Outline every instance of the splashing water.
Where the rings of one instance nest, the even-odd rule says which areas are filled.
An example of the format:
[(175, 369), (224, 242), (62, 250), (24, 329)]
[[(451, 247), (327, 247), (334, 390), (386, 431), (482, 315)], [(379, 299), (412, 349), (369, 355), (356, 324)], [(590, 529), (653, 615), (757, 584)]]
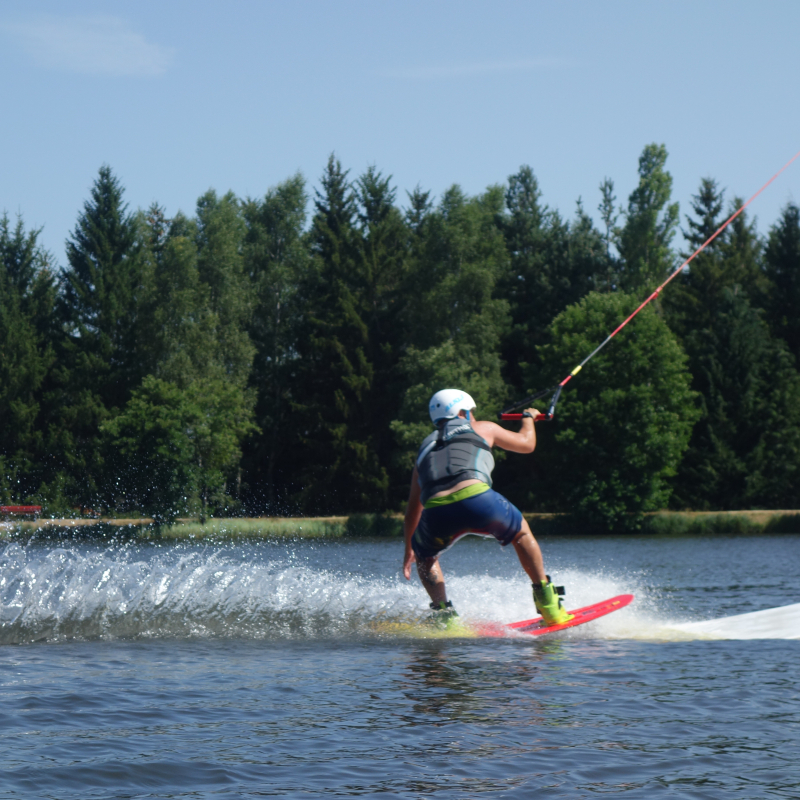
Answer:
[[(0, 551), (0, 644), (124, 638), (200, 638), (207, 637), (271, 639), (337, 638), (396, 634), (400, 625), (405, 625), (405, 635), (425, 635), (427, 600), (417, 582), (408, 583), (392, 571), (397, 557), (395, 544), (377, 543), (372, 564), (354, 561), (353, 552), (364, 553), (365, 544), (346, 552), (301, 543), (295, 547), (260, 544), (222, 546), (126, 544), (103, 547), (71, 544), (57, 548), (7, 543)], [(621, 593), (635, 593), (634, 605), (590, 624), (558, 634), (568, 638), (616, 638), (658, 640), (701, 638), (708, 634), (664, 613), (661, 593), (646, 585), (643, 575), (617, 575), (599, 568), (591, 572), (570, 567), (559, 570), (558, 582), (568, 585), (568, 608), (578, 608)], [(510, 575), (482, 574), (480, 569), (448, 573), (448, 590), (463, 620), (510, 622), (535, 616), (529, 584), (516, 564), (510, 563)]]

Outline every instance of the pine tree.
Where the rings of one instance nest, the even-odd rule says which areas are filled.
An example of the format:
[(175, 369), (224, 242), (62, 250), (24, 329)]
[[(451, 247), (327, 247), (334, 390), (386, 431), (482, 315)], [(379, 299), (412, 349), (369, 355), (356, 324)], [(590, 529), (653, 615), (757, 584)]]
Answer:
[[(800, 380), (783, 343), (772, 338), (766, 324), (742, 293), (726, 288), (722, 294), (720, 306), (709, 327), (693, 331), (687, 338), (687, 347), (692, 355), (693, 384), (702, 394), (702, 417), (695, 428), (676, 482), (675, 506), (699, 509), (731, 509), (773, 505), (782, 497), (781, 503), (793, 503), (794, 482), (800, 468), (800, 429), (798, 425), (800, 402)], [(783, 445), (773, 452), (768, 443)]]
[[(726, 272), (724, 252), (724, 238), (720, 236), (710, 243), (672, 283), (663, 300), (664, 305), (671, 328), (682, 338), (694, 329), (706, 327), (714, 313), (719, 302), (723, 288), (732, 284), (732, 275)], [(688, 252), (682, 254), (685, 259), (712, 235), (723, 221), (720, 216), (723, 206), (723, 193), (712, 178), (703, 178), (697, 195), (693, 196), (691, 206), (696, 217), (686, 216), (687, 230), (683, 233), (688, 245)]]
[[(614, 181), (606, 177), (600, 186), (601, 196), (601, 202), (598, 207), (605, 230), (603, 237), (606, 249), (606, 259), (610, 266), (613, 262), (611, 247), (616, 244), (616, 225), (619, 214), (616, 209), (616, 197), (614, 193)], [(611, 291), (615, 288), (613, 280), (609, 271), (604, 284), (605, 291)]]
[[(737, 291), (742, 291), (756, 308), (764, 308), (770, 291), (770, 280), (764, 269), (764, 248), (762, 239), (758, 233), (755, 218), (751, 219), (747, 211), (743, 211), (730, 224), (723, 234), (722, 253), (725, 263), (725, 270), (729, 280), (727, 285)], [(734, 196), (727, 210), (728, 217), (744, 204), (744, 199)]]
[(67, 243), (68, 267), (64, 274), (62, 307), (70, 335), (75, 375), (80, 386), (90, 385), (105, 410), (122, 406), (142, 377), (141, 365), (137, 362), (137, 337), (142, 285), (142, 258), (136, 246), (136, 224), (123, 201), (124, 189), (109, 167), (102, 166), (74, 231)]
[(560, 309), (554, 310), (552, 300), (553, 290), (547, 256), (547, 227), (550, 210), (540, 204), (541, 195), (536, 178), (530, 166), (523, 166), (518, 173), (510, 176), (505, 194), (506, 215), (498, 218), (510, 259), (510, 269), (500, 282), (500, 294), (509, 300), (513, 327), (504, 341), (502, 353), (509, 382), (519, 394), (522, 389), (522, 372), (535, 357), (535, 346), (541, 342), (545, 327)]
[[(396, 190), (391, 187), (390, 178), (382, 176), (373, 166), (357, 180), (355, 188), (358, 205), (358, 262), (365, 281), (365, 315), (369, 335), (368, 358), (374, 366), (374, 376), (369, 400), (362, 412), (363, 436), (369, 440), (379, 463), (398, 493), (405, 490), (406, 475), (399, 476), (391, 468), (396, 443), (388, 422), (398, 414), (404, 384), (398, 366), (405, 343), (402, 321), (402, 291), (408, 272), (411, 238), (402, 214), (396, 205)], [(384, 494), (383, 505), (376, 510), (384, 510), (386, 501)], [(417, 209), (424, 214), (424, 203)]]
[(570, 222), (564, 221), (560, 214), (541, 205), (538, 184), (529, 166), (510, 176), (505, 196), (507, 214), (497, 217), (510, 255), (510, 268), (500, 284), (500, 291), (510, 302), (513, 325), (511, 332), (504, 340), (502, 355), (506, 364), (505, 373), (515, 395), (526, 394), (523, 375), (527, 374), (529, 365), (537, 363), (537, 347), (545, 341), (548, 326), (555, 316), (604, 281), (609, 268), (609, 248), (578, 201), (576, 220)]
[(379, 462), (371, 421), (376, 372), (370, 328), (369, 283), (357, 230), (357, 198), (339, 161), (331, 155), (315, 200), (315, 211), (309, 236), (313, 258), (302, 284), (303, 317), (292, 403), (298, 440), (297, 498), (305, 509), (346, 512), (373, 510), (384, 505), (389, 481), (386, 467)]
[(405, 221), (410, 233), (412, 241), (416, 243), (424, 234), (424, 228), (433, 206), (430, 191), (423, 191), (419, 185), (412, 192), (408, 193), (409, 206), (406, 212)]
[(55, 459), (70, 474), (66, 491), (75, 503), (90, 507), (104, 503), (110, 477), (105, 465), (104, 443), (100, 433), (101, 424), (124, 406), (146, 371), (139, 358), (138, 345), (143, 297), (143, 259), (137, 243), (137, 223), (123, 202), (124, 189), (109, 167), (102, 166), (67, 246), (68, 267), (64, 272), (59, 303), (66, 336), (57, 353), (58, 363), (50, 404), (53, 411), (48, 421), (49, 445)]
[[(143, 510), (162, 523), (178, 514), (198, 510), (203, 520), (210, 511), (221, 511), (231, 507), (231, 486), (237, 480), (242, 438), (255, 430), (252, 421), (253, 398), (246, 388), (249, 367), (245, 347), (235, 347), (243, 339), (250, 346), (230, 308), (237, 299), (238, 291), (235, 259), (239, 240), (223, 235), (231, 229), (214, 217), (210, 201), (205, 207), (205, 230), (199, 231), (197, 222), (179, 215), (168, 221), (159, 209), (151, 208), (139, 233), (146, 244), (147, 292), (142, 314), (143, 358), (150, 371), (122, 410), (102, 425), (116, 478), (114, 490), (108, 494), (118, 508)], [(202, 281), (199, 242), (205, 249), (205, 270), (210, 282)], [(229, 314), (224, 325), (220, 311)]]
[(469, 392), (477, 402), (480, 414), (489, 415), (503, 403), (508, 393), (501, 371), (500, 345), (510, 325), (508, 302), (495, 296), (499, 280), (508, 271), (508, 257), (503, 238), (497, 227), (497, 218), (503, 208), (503, 193), (501, 187), (491, 187), (480, 197), (469, 198), (455, 185), (445, 193), (436, 209), (427, 214), (412, 245), (405, 290), (405, 306), (403, 317), (407, 346), (400, 367), (406, 385), (401, 407), (392, 427), (400, 447), (395, 460), (395, 468), (402, 477), (405, 493), (413, 453), (431, 428), (426, 409), (429, 398), (438, 389), (455, 386)]
[(200, 279), (209, 288), (209, 309), (218, 316), (218, 334), (230, 378), (243, 387), (247, 382), (252, 364), (254, 349), (247, 332), (252, 312), (251, 286), (245, 270), (244, 247), (246, 224), (239, 200), (230, 192), (220, 198), (211, 190), (198, 199), (196, 221), (197, 262)]
[(0, 501), (7, 503), (36, 499), (42, 487), (44, 461), (46, 457), (42, 413), (42, 393), (54, 359), (54, 330), (51, 322), (55, 303), (55, 281), (49, 264), (50, 258), (38, 243), (39, 230), (26, 231), (20, 218), (13, 230), (5, 213), (0, 219), (0, 357)]
[(670, 247), (678, 221), (678, 203), (669, 204), (672, 186), (672, 177), (665, 169), (667, 153), (664, 145), (651, 144), (645, 147), (639, 161), (639, 183), (630, 196), (623, 226), (618, 232), (617, 246), (623, 263), (618, 284), (624, 291), (635, 292), (654, 288), (664, 280), (674, 265), (674, 257)]
[(245, 245), (245, 263), (255, 301), (249, 331), (256, 350), (250, 384), (258, 394), (254, 415), (261, 432), (246, 443), (243, 466), (248, 508), (261, 514), (267, 508), (272, 514), (286, 508), (280, 505), (292, 483), (294, 434), (290, 403), (297, 341), (303, 313), (298, 287), (307, 270), (310, 254), (304, 234), (308, 199), (303, 178), (299, 174), (267, 192), (263, 200), (249, 200), (244, 205), (244, 215), (247, 226)]
[(796, 359), (796, 363), (800, 366), (800, 209), (793, 202), (786, 206), (778, 223), (771, 229), (765, 255), (767, 274), (773, 285), (767, 303), (771, 322), (774, 332), (784, 340)]

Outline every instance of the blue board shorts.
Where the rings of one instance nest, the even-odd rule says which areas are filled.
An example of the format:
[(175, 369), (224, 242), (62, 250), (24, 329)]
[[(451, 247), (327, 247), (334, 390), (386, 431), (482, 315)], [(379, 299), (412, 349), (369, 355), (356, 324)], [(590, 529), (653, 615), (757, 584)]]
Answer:
[(508, 545), (522, 528), (522, 513), (499, 493), (489, 490), (450, 504), (424, 509), (411, 543), (417, 559), (432, 558), (450, 547), (460, 538), (471, 533), (486, 536), (494, 536), (502, 546)]

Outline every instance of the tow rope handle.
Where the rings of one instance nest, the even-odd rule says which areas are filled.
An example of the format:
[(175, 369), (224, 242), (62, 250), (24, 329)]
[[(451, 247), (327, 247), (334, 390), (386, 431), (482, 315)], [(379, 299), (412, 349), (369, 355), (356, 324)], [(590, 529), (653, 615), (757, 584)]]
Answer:
[[(549, 393), (552, 389), (548, 389), (525, 398), (524, 400), (514, 404), (498, 414), (498, 419), (502, 421), (517, 421), (521, 420), (526, 416), (532, 416), (526, 412), (522, 413), (509, 413), (509, 412), (545, 395)], [(533, 417), (534, 421), (548, 421), (552, 420), (555, 414), (555, 409), (562, 391), (563, 385), (559, 385), (555, 390), (550, 402), (547, 412), (538, 414)]]

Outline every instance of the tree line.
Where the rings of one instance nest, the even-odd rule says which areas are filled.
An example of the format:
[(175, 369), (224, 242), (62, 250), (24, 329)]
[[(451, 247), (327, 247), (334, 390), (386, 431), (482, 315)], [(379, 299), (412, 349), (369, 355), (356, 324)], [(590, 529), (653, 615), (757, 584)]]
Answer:
[[(610, 178), (602, 183), (597, 225), (579, 200), (571, 219), (545, 204), (530, 166), (474, 197), (453, 185), (437, 199), (419, 187), (399, 203), (392, 181), (372, 166), (354, 180), (332, 155), (312, 196), (299, 173), (255, 199), (206, 192), (191, 217), (157, 206), (129, 212), (120, 180), (102, 166), (67, 243), (67, 264), (60, 268), (21, 219), (0, 218), (0, 494), (4, 502), (40, 501), (53, 513), (78, 508), (151, 515), (162, 522), (183, 514), (331, 514), (401, 509), (417, 445), (430, 429), (426, 400), (439, 388), (456, 386), (474, 395), (482, 418), (563, 377), (742, 202), (705, 177), (682, 222), (672, 195), (666, 148), (653, 143), (638, 158), (638, 184), (624, 205), (618, 203)], [(540, 444), (534, 457), (505, 456), (495, 472), (500, 490), (525, 510), (568, 511), (590, 524), (612, 529), (635, 523), (643, 511), (659, 509), (796, 508), (800, 449), (800, 210), (791, 202), (765, 236), (743, 213), (657, 299), (566, 387), (555, 422), (538, 424)]]

